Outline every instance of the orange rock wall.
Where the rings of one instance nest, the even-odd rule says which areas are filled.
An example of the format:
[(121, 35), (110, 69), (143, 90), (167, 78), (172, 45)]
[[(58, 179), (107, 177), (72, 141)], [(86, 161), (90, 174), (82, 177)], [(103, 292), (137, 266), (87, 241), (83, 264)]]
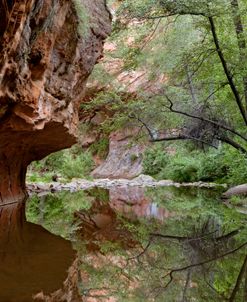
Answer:
[[(102, 55), (103, 43), (110, 31), (111, 17), (104, 0), (80, 0), (87, 19), (81, 21), (71, 0), (18, 0), (10, 1), (0, 0), (0, 49), (1, 53), (0, 62), (0, 204), (11, 203), (22, 200), (25, 196), (25, 179), (26, 167), (31, 161), (40, 159), (52, 152), (69, 147), (76, 142), (78, 115), (78, 106), (83, 98), (86, 81), (94, 66)], [(77, 32), (79, 23), (86, 27), (82, 34)]]

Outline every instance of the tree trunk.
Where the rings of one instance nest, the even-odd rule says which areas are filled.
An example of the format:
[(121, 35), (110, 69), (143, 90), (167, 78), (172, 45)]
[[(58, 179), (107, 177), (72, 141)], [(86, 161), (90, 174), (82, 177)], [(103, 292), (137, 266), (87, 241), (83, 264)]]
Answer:
[[(236, 34), (238, 42), (239, 52), (239, 60), (240, 66), (246, 67), (247, 56), (246, 49), (246, 42), (244, 37), (244, 33), (243, 24), (241, 19), (241, 15), (240, 13), (238, 0), (233, 0), (231, 1), (233, 20)], [(244, 97), (245, 99), (246, 113), (247, 111), (247, 78), (245, 68), (243, 68), (244, 72), (243, 79)]]

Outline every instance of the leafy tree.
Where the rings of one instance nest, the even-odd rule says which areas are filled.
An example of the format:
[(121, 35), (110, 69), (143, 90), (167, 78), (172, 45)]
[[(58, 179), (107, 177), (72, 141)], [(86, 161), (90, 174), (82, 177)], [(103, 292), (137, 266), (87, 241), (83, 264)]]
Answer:
[[(137, 98), (147, 110), (130, 109), (131, 105), (125, 104), (125, 116), (139, 123), (147, 132), (151, 141), (172, 140), (192, 140), (202, 146), (208, 145), (218, 148), (218, 141), (226, 143), (246, 154), (247, 103), (246, 98), (246, 60), (244, 60), (246, 52), (246, 34), (242, 23), (245, 21), (246, 3), (240, 0), (208, 1), (201, 0), (179, 1), (164, 0), (128, 1), (121, 1), (117, 16), (116, 26), (113, 37), (121, 37), (121, 33), (129, 34), (129, 25), (135, 18), (139, 20), (138, 32), (142, 32), (139, 28), (146, 29), (136, 39), (134, 44), (129, 47), (130, 56), (124, 54), (129, 68), (135, 69), (141, 66), (151, 71), (149, 76), (156, 76), (163, 73), (167, 73), (167, 80), (162, 89), (154, 94), (150, 94), (138, 92)], [(179, 130), (175, 134), (162, 131), (168, 124), (171, 128), (174, 123)], [(173, 118), (176, 114), (180, 118)]]

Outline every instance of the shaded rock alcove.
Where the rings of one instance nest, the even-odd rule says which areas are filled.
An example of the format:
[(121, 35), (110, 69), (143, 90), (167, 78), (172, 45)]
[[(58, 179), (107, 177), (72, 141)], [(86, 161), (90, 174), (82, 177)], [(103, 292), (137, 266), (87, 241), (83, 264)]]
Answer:
[[(78, 118), (78, 107), (83, 98), (86, 81), (94, 66), (102, 55), (103, 43), (110, 31), (111, 17), (104, 0), (81, 0), (81, 5), (87, 16), (87, 20), (81, 20), (76, 11), (74, 1), (62, 0), (42, 0), (7, 1), (1, 0), (0, 5), (0, 49), (1, 53), (0, 62), (0, 204), (10, 204), (25, 200), (26, 195), (25, 186), (25, 180), (26, 168), (31, 161), (40, 159), (52, 152), (69, 147), (75, 143)], [(85, 28), (84, 33), (78, 31), (79, 26)]]

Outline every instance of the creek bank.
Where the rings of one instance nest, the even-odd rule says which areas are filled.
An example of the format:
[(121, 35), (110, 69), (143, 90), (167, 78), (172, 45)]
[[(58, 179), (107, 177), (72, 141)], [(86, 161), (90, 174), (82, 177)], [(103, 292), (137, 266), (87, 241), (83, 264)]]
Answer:
[(38, 193), (36, 194), (44, 195), (50, 192), (53, 193), (63, 191), (67, 191), (74, 192), (82, 190), (85, 190), (97, 187), (101, 188), (108, 189), (115, 187), (187, 187), (210, 188), (225, 188), (228, 186), (225, 184), (221, 184), (200, 182), (182, 183), (175, 182), (171, 180), (162, 180), (158, 181), (150, 176), (145, 175), (141, 175), (131, 180), (127, 179), (109, 179), (109, 178), (89, 180), (83, 179), (74, 179), (69, 183), (51, 182), (53, 183), (27, 183), (27, 190), (29, 194)]

